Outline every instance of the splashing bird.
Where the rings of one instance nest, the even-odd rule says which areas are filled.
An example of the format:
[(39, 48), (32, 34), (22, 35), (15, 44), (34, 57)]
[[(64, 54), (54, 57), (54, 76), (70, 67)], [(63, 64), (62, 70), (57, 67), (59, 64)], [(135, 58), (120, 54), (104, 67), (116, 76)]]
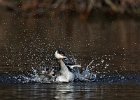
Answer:
[[(70, 82), (74, 80), (74, 75), (72, 71), (72, 68), (76, 66), (77, 65), (73, 66), (75, 65), (68, 67), (70, 66), (68, 66), (64, 63), (63, 59), (67, 59), (67, 58), (63, 52), (59, 50), (57, 50), (54, 55), (55, 55), (55, 56), (58, 60), (61, 68), (60, 71), (60, 75), (56, 77), (56, 82)], [(80, 66), (81, 65), (77, 66), (80, 67)]]

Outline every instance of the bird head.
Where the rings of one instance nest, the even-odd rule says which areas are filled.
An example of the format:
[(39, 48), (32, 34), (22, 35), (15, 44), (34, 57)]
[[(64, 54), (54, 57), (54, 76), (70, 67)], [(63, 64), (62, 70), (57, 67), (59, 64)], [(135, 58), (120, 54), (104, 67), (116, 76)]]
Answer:
[(61, 50), (56, 50), (54, 56), (58, 59), (66, 59), (67, 57), (66, 58), (65, 53)]

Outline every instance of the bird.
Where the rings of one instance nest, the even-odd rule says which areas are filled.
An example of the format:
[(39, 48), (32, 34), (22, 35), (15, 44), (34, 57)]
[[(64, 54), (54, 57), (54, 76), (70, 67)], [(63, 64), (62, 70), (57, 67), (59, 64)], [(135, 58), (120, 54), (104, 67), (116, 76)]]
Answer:
[(56, 50), (54, 55), (57, 60), (58, 58), (58, 61), (60, 65), (60, 68), (61, 66), (59, 73), (60, 71), (60, 76), (59, 74), (56, 78), (56, 82), (69, 82), (74, 81), (74, 76), (75, 76), (73, 72), (72, 71), (74, 67), (82, 67), (79, 65), (66, 65), (64, 61), (62, 60), (67, 59), (68, 59), (65, 55), (65, 53), (61, 50)]
[(63, 52), (59, 50), (60, 51), (57, 50), (54, 55), (56, 55), (54, 56), (58, 59), (62, 59), (67, 58), (66, 55), (65, 57)]

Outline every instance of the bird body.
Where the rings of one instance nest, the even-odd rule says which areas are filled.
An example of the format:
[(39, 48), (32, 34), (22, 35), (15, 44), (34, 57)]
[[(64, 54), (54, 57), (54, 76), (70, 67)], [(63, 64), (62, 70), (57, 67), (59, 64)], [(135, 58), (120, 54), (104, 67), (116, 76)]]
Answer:
[(54, 55), (55, 55), (55, 56), (58, 60), (60, 64), (61, 69), (60, 70), (60, 75), (56, 77), (56, 82), (69, 82), (74, 80), (74, 75), (70, 70), (66, 64), (64, 63), (63, 59), (68, 58), (62, 54), (60, 54), (57, 50)]
[(69, 70), (65, 64), (62, 59), (59, 59), (60, 67), (61, 65), (60, 74), (56, 79), (57, 82), (69, 82), (74, 80), (74, 74)]

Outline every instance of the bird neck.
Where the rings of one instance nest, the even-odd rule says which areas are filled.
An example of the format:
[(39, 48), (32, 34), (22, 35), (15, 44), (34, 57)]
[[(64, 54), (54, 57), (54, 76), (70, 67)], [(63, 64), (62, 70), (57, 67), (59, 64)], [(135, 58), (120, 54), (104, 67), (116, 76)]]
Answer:
[(64, 72), (68, 72), (69, 71), (67, 67), (61, 58), (59, 61), (61, 68), (60, 72), (63, 73)]

